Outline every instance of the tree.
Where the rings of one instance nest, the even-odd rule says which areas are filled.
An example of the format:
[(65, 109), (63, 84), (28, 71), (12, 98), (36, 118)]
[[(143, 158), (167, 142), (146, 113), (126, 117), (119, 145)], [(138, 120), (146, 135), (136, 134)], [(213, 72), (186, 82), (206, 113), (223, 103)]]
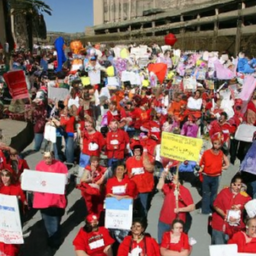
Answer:
[(47, 33), (43, 15), (45, 13), (51, 15), (52, 10), (51, 10), (50, 6), (39, 0), (5, 0), (5, 9), (9, 12), (4, 15), (10, 18), (11, 22), (11, 30), (13, 38), (15, 43), (25, 44), (23, 46), (32, 50), (33, 46), (33, 37), (37, 37), (42, 39), (46, 39)]

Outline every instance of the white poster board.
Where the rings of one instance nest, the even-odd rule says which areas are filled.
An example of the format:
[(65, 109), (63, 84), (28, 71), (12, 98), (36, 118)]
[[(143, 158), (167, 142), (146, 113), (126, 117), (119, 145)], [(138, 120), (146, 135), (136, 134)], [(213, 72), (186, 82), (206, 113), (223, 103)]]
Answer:
[(241, 141), (248, 142), (252, 142), (254, 132), (256, 132), (256, 127), (252, 125), (244, 124), (240, 124), (238, 127), (235, 135), (235, 139)]
[(48, 98), (54, 100), (62, 100), (66, 99), (69, 95), (69, 90), (65, 88), (57, 88), (49, 86), (48, 87)]
[(88, 74), (90, 78), (91, 84), (92, 85), (100, 84), (101, 80), (101, 71), (99, 70), (95, 70), (97, 71), (91, 70), (93, 71), (89, 71)]
[(233, 256), (237, 255), (238, 249), (237, 245), (235, 244), (231, 244), (227, 245), (210, 245), (209, 248), (210, 252), (210, 256)]
[(48, 193), (63, 195), (65, 194), (65, 186), (67, 182), (67, 176), (66, 174), (54, 173), (38, 171), (25, 169), (23, 173), (22, 172), (21, 185), (22, 190), (29, 191), (37, 192)]
[(237, 256), (255, 256), (255, 253), (237, 253)]
[(113, 229), (130, 230), (132, 224), (132, 220), (133, 208), (132, 199), (126, 199), (118, 200), (115, 198), (106, 198), (105, 203), (106, 207), (105, 220), (105, 227), (108, 228)]
[(0, 241), (6, 244), (22, 244), (24, 243), (22, 230), (21, 226), (19, 210), (18, 201), (17, 197), (15, 196), (4, 195), (0, 194)]

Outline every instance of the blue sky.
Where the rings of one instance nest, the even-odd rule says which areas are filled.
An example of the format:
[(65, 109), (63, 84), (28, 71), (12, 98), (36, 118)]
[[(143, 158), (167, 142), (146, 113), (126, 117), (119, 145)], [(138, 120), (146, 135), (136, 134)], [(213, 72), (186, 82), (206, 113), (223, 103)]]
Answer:
[(65, 32), (84, 32), (86, 26), (93, 26), (93, 0), (44, 0), (44, 2), (50, 6), (52, 10), (52, 17), (47, 14), (43, 14), (45, 19), (48, 31)]

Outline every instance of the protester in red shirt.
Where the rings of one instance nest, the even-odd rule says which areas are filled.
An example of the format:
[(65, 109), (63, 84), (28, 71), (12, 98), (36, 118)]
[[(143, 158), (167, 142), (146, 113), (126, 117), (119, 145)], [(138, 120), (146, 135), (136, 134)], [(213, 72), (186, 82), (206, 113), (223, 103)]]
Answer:
[(122, 108), (121, 111), (117, 110), (117, 102), (113, 101), (109, 103), (109, 109), (106, 114), (107, 114), (107, 124), (109, 125), (112, 120), (116, 120), (119, 121), (123, 118), (121, 117), (125, 117), (125, 112)]
[[(162, 240), (163, 233), (171, 229), (171, 225), (174, 219), (178, 218), (186, 223), (186, 213), (193, 211), (195, 207), (190, 191), (179, 183), (176, 175), (173, 175), (173, 179), (171, 183), (165, 184), (165, 178), (169, 175), (167, 171), (163, 171), (159, 180), (157, 187), (158, 190), (162, 190), (165, 196), (164, 200), (160, 214), (158, 225), (158, 243), (161, 244)], [(178, 190), (178, 200), (177, 202), (175, 194), (176, 194)], [(185, 230), (186, 234), (189, 230)]]
[(99, 157), (103, 147), (105, 146), (105, 140), (102, 134), (96, 130), (92, 122), (88, 121), (84, 121), (84, 127), (85, 129), (82, 128), (81, 134), (82, 140), (82, 142), (80, 146), (81, 151), (79, 163), (79, 168), (78, 177), (81, 177), (83, 173), (84, 168), (89, 164), (90, 158), (91, 156), (95, 156)]
[[(25, 203), (26, 204), (25, 194), (23, 192), (19, 184), (17, 184), (15, 180), (14, 172), (11, 168), (7, 167), (5, 169), (1, 170), (0, 174), (1, 176), (0, 190), (0, 194), (8, 195), (13, 196), (17, 196), (18, 200), (22, 203), (19, 205), (24, 206)], [(20, 244), (6, 244), (2, 242), (0, 242), (0, 255), (17, 256), (19, 253)], [(20, 212), (21, 215), (23, 212), (23, 207), (21, 207)]]
[(112, 178), (108, 179), (106, 186), (106, 196), (109, 197), (114, 197), (118, 199), (119, 200), (125, 198), (136, 198), (137, 194), (137, 188), (135, 183), (131, 180), (130, 180), (126, 174), (126, 170), (124, 165), (120, 163), (119, 162), (114, 172), (114, 174)]
[(73, 163), (74, 161), (74, 145), (75, 121), (75, 117), (70, 115), (67, 109), (64, 109), (63, 116), (61, 116), (60, 121), (60, 125), (64, 127), (65, 131), (65, 150), (66, 162), (69, 163)]
[(109, 131), (107, 134), (106, 142), (108, 161), (108, 166), (111, 167), (118, 161), (123, 160), (124, 158), (126, 147), (129, 142), (129, 138), (128, 134), (124, 131), (118, 128), (119, 123), (117, 122), (119, 121), (112, 119), (109, 125)]
[(188, 235), (183, 232), (184, 226), (185, 225), (183, 221), (178, 219), (175, 219), (172, 223), (172, 227), (171, 231), (165, 232), (163, 236), (161, 244), (160, 249), (161, 256), (186, 256), (190, 255), (191, 249), (191, 245), (190, 247)]
[(142, 213), (146, 216), (147, 216), (149, 195), (152, 191), (154, 187), (154, 176), (153, 178), (154, 165), (150, 163), (146, 148), (143, 155), (143, 147), (140, 145), (135, 145), (133, 148), (133, 152), (134, 156), (128, 158), (126, 162), (127, 169), (128, 173), (128, 175), (132, 181), (134, 181), (137, 186), (137, 187), (139, 194), (139, 199), (143, 207), (144, 213)]
[(152, 237), (148, 234), (144, 233), (146, 227), (145, 223), (140, 219), (134, 219), (132, 224), (131, 231), (131, 235), (126, 236), (123, 241), (119, 246), (117, 256), (138, 255), (156, 256), (160, 256), (160, 252), (159, 247), (157, 243), (154, 238), (150, 238)]
[(112, 251), (111, 246), (115, 241), (114, 240), (110, 235), (108, 231), (105, 227), (99, 227), (99, 224), (97, 216), (92, 214), (89, 214), (86, 218), (86, 223), (84, 227), (80, 229), (80, 230), (74, 240), (73, 243), (76, 254), (76, 256), (110, 256), (112, 255)]
[(97, 215), (99, 217), (103, 210), (104, 190), (103, 192), (104, 173), (106, 172), (106, 168), (99, 165), (99, 158), (96, 156), (92, 156), (90, 159), (90, 165), (86, 166), (84, 170), (83, 176), (82, 176), (80, 184), (80, 185), (76, 187), (81, 190), (82, 195), (85, 201), (88, 213)]
[(234, 234), (232, 238), (228, 241), (228, 244), (236, 244), (238, 247), (238, 252), (241, 253), (245, 253), (256, 254), (256, 218), (252, 218), (252, 219), (247, 220), (246, 225), (246, 231), (240, 231)]
[[(244, 206), (247, 202), (251, 200), (251, 198), (246, 192), (242, 191), (242, 179), (240, 174), (236, 174), (231, 181), (230, 187), (223, 189), (217, 196), (213, 204), (214, 211), (212, 217), (212, 244), (226, 244), (228, 240), (235, 232), (243, 230), (245, 226), (243, 222), (243, 216)], [(238, 213), (240, 217), (239, 218), (235, 218), (230, 215), (233, 213)]]
[(203, 174), (202, 193), (203, 191), (202, 204), (202, 214), (208, 214), (212, 213), (212, 208), (213, 202), (216, 198), (219, 185), (219, 178), (221, 175), (223, 170), (226, 170), (229, 166), (229, 161), (227, 157), (223, 153), (221, 150), (222, 145), (223, 137), (221, 133), (216, 133), (211, 139), (213, 145), (211, 149), (205, 151), (202, 156), (200, 163), (201, 168), (199, 172)]

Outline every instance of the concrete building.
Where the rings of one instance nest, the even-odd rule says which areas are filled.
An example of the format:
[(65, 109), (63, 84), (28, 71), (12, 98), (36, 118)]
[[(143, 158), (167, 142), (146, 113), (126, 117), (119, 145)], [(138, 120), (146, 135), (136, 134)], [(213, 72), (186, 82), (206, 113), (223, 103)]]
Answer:
[(227, 50), (236, 54), (241, 49), (248, 49), (248, 45), (252, 53), (256, 54), (256, 46), (251, 45), (256, 39), (256, 0), (94, 0), (94, 21), (93, 34), (86, 36), (85, 40), (94, 43), (99, 42), (110, 43), (114, 43), (118, 42), (123, 43), (133, 42), (144, 43), (163, 43), (164, 34), (173, 33), (179, 38), (176, 46), (182, 49), (201, 50), (199, 49), (218, 50)]

